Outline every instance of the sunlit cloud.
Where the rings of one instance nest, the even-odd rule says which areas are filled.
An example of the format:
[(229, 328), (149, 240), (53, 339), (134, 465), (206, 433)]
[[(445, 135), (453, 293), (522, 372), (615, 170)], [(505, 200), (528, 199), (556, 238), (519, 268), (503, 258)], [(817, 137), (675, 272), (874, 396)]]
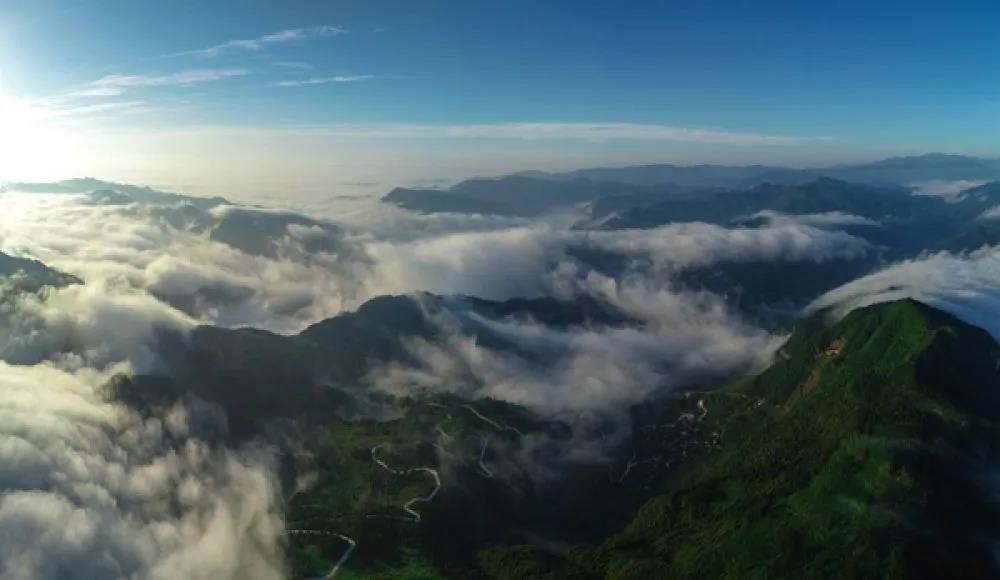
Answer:
[(18, 99), (0, 92), (0, 178), (10, 178), (16, 176), (37, 176), (45, 174), (47, 168), (56, 165), (65, 165), (76, 156), (73, 152), (75, 145), (74, 136), (62, 126), (73, 120), (75, 113), (71, 110), (61, 110), (44, 106), (22, 99)]

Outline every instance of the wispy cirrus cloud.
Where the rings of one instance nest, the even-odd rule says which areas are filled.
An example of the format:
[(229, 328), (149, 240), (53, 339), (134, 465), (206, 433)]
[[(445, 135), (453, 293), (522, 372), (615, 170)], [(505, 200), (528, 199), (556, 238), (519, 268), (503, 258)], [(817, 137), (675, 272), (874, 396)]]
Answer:
[(241, 68), (226, 68), (222, 69), (191, 69), (163, 75), (107, 75), (85, 85), (81, 88), (72, 92), (67, 96), (74, 97), (99, 97), (118, 96), (133, 88), (145, 87), (190, 86), (242, 76), (248, 74), (248, 70)]
[(260, 51), (269, 46), (279, 45), (300, 42), (313, 38), (338, 36), (348, 32), (344, 29), (334, 26), (324, 26), (288, 29), (264, 35), (256, 38), (231, 40), (215, 45), (200, 49), (179, 52), (166, 55), (171, 57), (182, 56), (196, 56), (209, 58), (232, 52), (255, 52)]
[(294, 61), (276, 61), (271, 63), (271, 65), (276, 67), (289, 69), (300, 70), (311, 70), (314, 66), (311, 64), (306, 62)]
[(274, 84), (275, 86), (286, 87), (295, 87), (345, 83), (351, 83), (365, 81), (375, 78), (375, 76), (370, 74), (365, 74), (361, 75), (344, 75), (324, 77), (315, 77), (300, 79), (280, 81)]
[(125, 113), (147, 112), (163, 109), (164, 102), (155, 100), (119, 98), (133, 89), (163, 87), (188, 87), (246, 75), (250, 71), (240, 68), (194, 69), (159, 75), (107, 75), (63, 93), (41, 98), (15, 100), (11, 98), (5, 98), (4, 107), (17, 111), (16, 116), (25, 121), (53, 123), (61, 125), (78, 124), (98, 118), (103, 119)]

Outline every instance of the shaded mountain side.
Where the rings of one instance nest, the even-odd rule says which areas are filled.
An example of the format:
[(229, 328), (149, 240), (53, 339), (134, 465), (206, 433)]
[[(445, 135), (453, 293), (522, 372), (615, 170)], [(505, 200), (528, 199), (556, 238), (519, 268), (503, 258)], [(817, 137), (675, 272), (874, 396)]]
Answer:
[(821, 174), (811, 170), (759, 165), (743, 166), (730, 166), (706, 164), (686, 166), (667, 164), (651, 164), (647, 165), (620, 167), (590, 168), (561, 173), (552, 173), (537, 171), (528, 171), (515, 174), (520, 176), (558, 181), (590, 180), (616, 182), (635, 185), (648, 186), (667, 184), (690, 187), (746, 187), (765, 182), (794, 184), (813, 180)]
[(605, 229), (656, 227), (665, 223), (697, 221), (727, 225), (763, 210), (770, 210), (790, 214), (806, 214), (838, 211), (875, 220), (887, 219), (906, 220), (927, 212), (929, 207), (940, 207), (944, 202), (936, 198), (913, 196), (906, 191), (893, 188), (878, 188), (826, 178), (821, 178), (803, 184), (789, 185), (763, 184), (746, 191), (731, 191), (717, 194), (707, 199), (687, 199), (665, 200), (654, 205), (627, 210), (605, 224)]
[(482, 299), (471, 296), (461, 296), (460, 300), (468, 304), (472, 310), (484, 316), (496, 318), (512, 317), (516, 319), (534, 321), (551, 327), (563, 329), (568, 327), (589, 325), (608, 326), (637, 325), (639, 321), (634, 320), (610, 306), (589, 296), (581, 296), (569, 301), (549, 297), (535, 298), (514, 298), (501, 302)]
[[(718, 451), (690, 454), (665, 482), (660, 495), (646, 503), (629, 525), (600, 544), (571, 550), (561, 566), (548, 562), (550, 572), (536, 577), (646, 578), (667, 576), (673, 578), (996, 578), (1000, 572), (993, 554), (1000, 536), (1000, 508), (996, 500), (995, 474), (1000, 458), (1000, 347), (989, 335), (942, 312), (910, 300), (863, 308), (828, 326), (824, 312), (802, 322), (779, 353), (777, 362), (761, 374), (739, 380), (720, 390), (702, 394), (702, 430), (712, 433)], [(494, 547), (480, 556), (494, 578), (515, 578), (525, 564), (554, 557), (523, 546), (511, 548)], [(673, 424), (669, 414), (651, 431)], [(639, 469), (655, 469), (656, 460)]]
[[(541, 533), (575, 541), (599, 538), (627, 520), (641, 498), (609, 475), (609, 464), (596, 449), (614, 450), (605, 440), (609, 431), (594, 427), (579, 435), (569, 425), (501, 401), (464, 399), (458, 396), (417, 393), (411, 398), (394, 398), (368, 390), (361, 379), (372, 361), (407, 359), (406, 339), (420, 337), (434, 341), (440, 332), (435, 316), (455, 317), (468, 333), (493, 348), (519, 348), (490, 333), (486, 322), (532, 320), (547, 321), (556, 327), (632, 322), (598, 304), (547, 299), (495, 302), (460, 296), (415, 295), (378, 297), (352, 312), (318, 323), (297, 336), (283, 336), (252, 329), (198, 328), (186, 339), (176, 335), (163, 336), (159, 347), (171, 374), (117, 378), (107, 386), (109, 396), (141, 410), (166, 406), (191, 393), (219, 405), (226, 414), (229, 438), (241, 439), (287, 427), (286, 419), (294, 419), (300, 445), (284, 457), (282, 476), (290, 490), (299, 475), (309, 474), (318, 483), (288, 499), (288, 528), (316, 532), (289, 536), (290, 553), (296, 578), (323, 575), (343, 553), (343, 541), (333, 534), (346, 534), (358, 543), (348, 568), (363, 577), (398, 577), (417, 567), (447, 577), (482, 577), (475, 555), (480, 546), (503, 542), (522, 542)], [(411, 504), (410, 500), (434, 493), (434, 501)], [(210, 437), (214, 424), (200, 429)]]
[(850, 259), (833, 259), (820, 262), (807, 261), (793, 262), (746, 262), (724, 261), (707, 266), (689, 268), (676, 273), (674, 283), (677, 288), (695, 291), (709, 291), (721, 297), (727, 305), (762, 327), (785, 330), (801, 316), (802, 309), (824, 293), (874, 271), (885, 264), (877, 249), (873, 249), (867, 256)]
[(383, 197), (384, 201), (415, 212), (428, 214), (433, 213), (457, 213), (511, 216), (522, 215), (522, 212), (504, 203), (466, 197), (462, 194), (446, 190), (396, 188)]
[(341, 228), (329, 222), (313, 219), (299, 213), (280, 211), (268, 211), (260, 208), (232, 206), (219, 213), (209, 234), (210, 239), (226, 244), (247, 254), (276, 258), (282, 255), (282, 244), (292, 237), (300, 244), (303, 251), (310, 253), (332, 253), (350, 251), (349, 245), (343, 242), (344, 233)]
[(584, 179), (563, 182), (515, 175), (494, 179), (472, 179), (464, 181), (446, 190), (429, 190), (398, 188), (383, 197), (384, 201), (421, 213), (451, 212), (456, 213), (476, 213), (525, 217), (539, 216), (552, 211), (605, 198), (627, 198), (652, 201), (668, 197), (690, 194), (691, 188), (673, 185), (660, 185), (652, 187)]
[(1000, 204), (1000, 183), (988, 183), (950, 199), (914, 195), (905, 190), (861, 185), (824, 178), (800, 185), (782, 185), (764, 184), (747, 191), (718, 193), (699, 199), (671, 199), (623, 211), (599, 223), (603, 229), (651, 228), (671, 223), (699, 221), (726, 226), (757, 227), (762, 220), (750, 218), (759, 212), (772, 211), (791, 216), (837, 212), (867, 219), (875, 223), (834, 225), (828, 226), (863, 238), (878, 248), (885, 260), (897, 260), (911, 257), (923, 251), (962, 251), (1000, 242), (1000, 220), (990, 219), (989, 210)]
[[(715, 220), (711, 217), (685, 217), (686, 213), (698, 210), (689, 204), (672, 205), (686, 200), (702, 200), (718, 193), (760, 194), (759, 187), (795, 187), (826, 180), (846, 181), (861, 187), (892, 189), (905, 194), (922, 184), (1000, 180), (1000, 160), (940, 154), (929, 154), (920, 156), (892, 158), (870, 163), (801, 169), (765, 166), (730, 166), (708, 165), (682, 166), (663, 164), (616, 168), (594, 168), (562, 173), (527, 171), (499, 178), (466, 180), (446, 190), (397, 188), (384, 197), (385, 201), (422, 213), (444, 212), (477, 213), (529, 217), (583, 203), (591, 203), (592, 220), (599, 223), (618, 212), (632, 212), (612, 227), (648, 227), (669, 221)], [(809, 211), (835, 211), (827, 199), (813, 205)], [(803, 203), (798, 209), (790, 207), (783, 211), (802, 213)], [(783, 209), (764, 205), (760, 209)], [(728, 197), (731, 211), (733, 199)]]
[(852, 181), (887, 184), (891, 183), (905, 185), (916, 182), (940, 180), (947, 181), (968, 180), (966, 181), (982, 180), (987, 181), (1000, 179), (1000, 159), (981, 158), (950, 154), (931, 153), (923, 155), (890, 158), (870, 163), (836, 166), (817, 170), (821, 175)]
[(119, 378), (112, 389), (117, 397), (137, 407), (164, 405), (188, 392), (220, 405), (226, 412), (235, 436), (244, 437), (257, 432), (267, 421), (283, 417), (322, 422), (338, 414), (354, 414), (354, 401), (342, 391), (357, 389), (366, 373), (377, 363), (411, 360), (406, 343), (417, 338), (433, 341), (442, 332), (437, 320), (444, 316), (483, 345), (493, 349), (517, 351), (520, 347), (490, 329), (485, 322), (530, 320), (556, 327), (635, 324), (633, 320), (589, 299), (572, 302), (550, 299), (516, 299), (498, 302), (463, 296), (446, 297), (429, 294), (375, 297), (357, 309), (312, 325), (297, 336), (286, 336), (250, 328), (230, 329), (208, 326), (197, 327), (188, 337), (164, 333), (158, 342), (168, 375)]
[[(750, 261), (722, 260), (706, 265), (692, 265), (672, 273), (671, 288), (680, 291), (707, 291), (719, 296), (731, 309), (764, 328), (785, 330), (801, 317), (801, 310), (824, 293), (874, 271), (888, 263), (887, 256), (891, 251), (883, 246), (872, 244), (863, 255), (837, 256), (821, 261), (802, 260), (796, 261)], [(649, 262), (598, 249), (573, 247), (567, 253), (574, 259), (585, 264), (587, 268), (617, 279), (627, 275), (632, 268), (653, 266)], [(864, 233), (847, 228), (849, 234), (860, 236)], [(781, 284), (775, 284), (775, 280), (781, 280)]]
[(19, 291), (36, 292), (45, 286), (60, 287), (83, 283), (77, 277), (57, 271), (36, 260), (14, 257), (0, 252), (0, 281), (9, 288)]
[(840, 180), (865, 185), (909, 189), (922, 183), (956, 181), (1000, 181), (1000, 160), (941, 154), (929, 154), (920, 156), (891, 158), (877, 162), (802, 169), (758, 165), (746, 166), (701, 165), (687, 166), (659, 164), (614, 168), (593, 168), (561, 173), (526, 171), (503, 177), (470, 179), (445, 190), (397, 188), (382, 198), (387, 202), (422, 213), (448, 212), (489, 214), (515, 216), (534, 216), (584, 202), (594, 202), (594, 219), (600, 219), (613, 212), (654, 205), (659, 201), (677, 198), (702, 198), (714, 191), (734, 190), (743, 191), (766, 184), (773, 186), (797, 186), (824, 179)]

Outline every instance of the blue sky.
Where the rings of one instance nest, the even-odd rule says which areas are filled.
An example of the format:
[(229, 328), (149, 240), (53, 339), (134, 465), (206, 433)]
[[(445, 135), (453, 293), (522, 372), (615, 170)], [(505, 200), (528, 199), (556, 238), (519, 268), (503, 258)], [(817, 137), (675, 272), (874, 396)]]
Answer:
[[(402, 181), (532, 168), (655, 161), (814, 164), (932, 151), (1000, 155), (995, 136), (1000, 128), (1000, 76), (995, 72), (1000, 42), (993, 28), (1000, 14), (995, 2), (836, 2), (768, 1), (632, 2), (541, 1), (479, 2), (442, 1), (192, 2), (5, 0), (0, 6), (0, 69), (9, 125), (14, 111), (31, 110), (46, 130), (22, 126), (19, 132), (55, 137), (69, 149), (19, 163), (37, 173), (97, 172), (153, 180), (211, 182), (206, 156), (228, 169), (253, 166), (273, 174), (258, 181), (283, 183), (291, 176), (310, 176), (311, 184)], [(331, 160), (343, 168), (331, 173), (313, 166)], [(23, 158), (22, 144), (6, 146)]]

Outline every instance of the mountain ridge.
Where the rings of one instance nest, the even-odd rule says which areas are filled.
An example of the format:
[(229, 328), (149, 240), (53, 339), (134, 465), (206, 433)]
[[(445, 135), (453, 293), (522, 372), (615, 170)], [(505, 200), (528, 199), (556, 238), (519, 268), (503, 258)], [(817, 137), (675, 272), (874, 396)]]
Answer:
[(1000, 528), (995, 521), (1000, 509), (988, 484), (977, 477), (1000, 459), (1000, 379), (994, 371), (1000, 347), (986, 332), (915, 300), (901, 300), (860, 309), (829, 325), (823, 312), (801, 323), (770, 368), (704, 396), (707, 427), (720, 433), (720, 452), (703, 456), (661, 495), (649, 501), (625, 529), (594, 548), (571, 550), (566, 570), (606, 578), (647, 578), (667, 570), (676, 578), (817, 578), (840, 577), (891, 578), (994, 578), (999, 571), (991, 554)]
[(873, 162), (813, 168), (794, 168), (760, 165), (736, 166), (703, 164), (699, 165), (650, 164), (634, 166), (581, 169), (563, 173), (527, 171), (494, 178), (476, 178), (463, 181), (447, 189), (417, 189), (397, 188), (383, 197), (384, 201), (423, 213), (449, 212), (528, 216), (537, 215), (576, 203), (635, 199), (642, 203), (678, 197), (701, 197), (722, 190), (746, 190), (762, 184), (783, 185), (800, 185), (826, 178), (879, 187), (895, 186), (912, 189), (922, 183), (945, 180), (974, 182), (1000, 180), (1000, 160), (946, 154), (933, 153), (917, 156), (889, 158)]

